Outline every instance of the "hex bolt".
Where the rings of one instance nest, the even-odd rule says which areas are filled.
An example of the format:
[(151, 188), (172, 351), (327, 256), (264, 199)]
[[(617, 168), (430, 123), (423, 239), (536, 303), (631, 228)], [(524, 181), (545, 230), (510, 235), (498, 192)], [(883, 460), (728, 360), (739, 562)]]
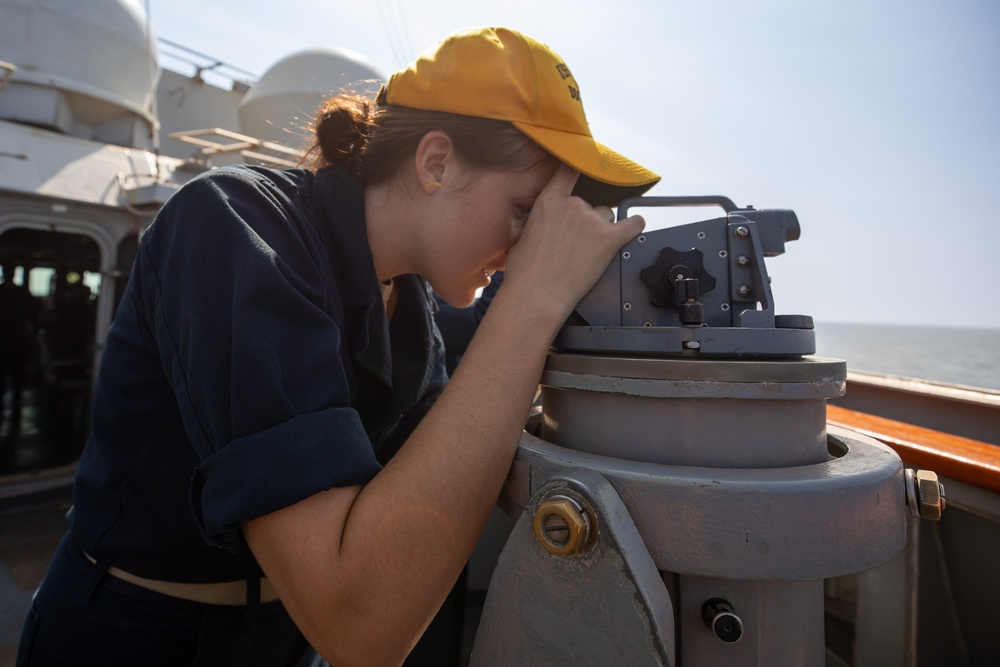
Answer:
[(737, 293), (742, 297), (749, 297), (752, 293), (752, 289), (747, 285), (740, 285), (737, 289)]
[(714, 598), (705, 602), (702, 608), (702, 616), (706, 624), (721, 641), (728, 643), (736, 643), (742, 638), (744, 631), (742, 620), (734, 611), (732, 605), (723, 598)]
[(741, 225), (736, 228), (735, 231), (736, 236), (740, 238), (745, 238), (749, 235), (749, 231), (747, 227)]
[(906, 486), (906, 501), (912, 516), (931, 521), (939, 521), (946, 504), (944, 488), (935, 472), (926, 470), (905, 469), (904, 479)]
[(736, 263), (740, 268), (747, 268), (750, 264), (750, 258), (744, 255), (742, 255), (737, 258)]
[(563, 556), (575, 555), (584, 551), (587, 546), (591, 533), (590, 519), (581, 506), (571, 498), (561, 495), (553, 495), (540, 503), (535, 513), (533, 525), (535, 535), (542, 547), (552, 555)]

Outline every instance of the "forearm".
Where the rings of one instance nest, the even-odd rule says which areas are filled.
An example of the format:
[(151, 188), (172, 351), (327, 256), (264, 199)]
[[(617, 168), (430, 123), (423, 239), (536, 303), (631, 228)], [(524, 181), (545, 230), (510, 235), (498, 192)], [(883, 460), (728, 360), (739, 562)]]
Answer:
[(539, 379), (549, 342), (562, 319), (542, 310), (528, 311), (512, 292), (507, 299), (498, 296), (466, 354), (456, 374), (435, 406), (399, 453), (360, 494), (346, 522), (341, 557), (376, 581), (387, 576), (396, 580), (393, 586), (360, 591), (382, 628), (382, 637), (418, 636), (470, 556), (508, 472)]
[[(551, 339), (563, 319), (547, 307), (524, 308), (524, 295), (515, 288), (499, 293), (456, 374), (436, 404), (390, 463), (346, 504), (341, 488), (272, 515), (284, 514), (281, 542), (291, 539), (303, 541), (294, 551), (276, 550), (256, 542), (253, 529), (247, 537), (299, 627), (318, 651), (334, 664), (395, 664), (401, 661), (434, 614), (469, 557), (505, 479), (525, 421)], [(305, 526), (334, 525), (342, 520), (343, 534), (308, 531)], [(297, 535), (287, 531), (293, 525), (302, 526)]]

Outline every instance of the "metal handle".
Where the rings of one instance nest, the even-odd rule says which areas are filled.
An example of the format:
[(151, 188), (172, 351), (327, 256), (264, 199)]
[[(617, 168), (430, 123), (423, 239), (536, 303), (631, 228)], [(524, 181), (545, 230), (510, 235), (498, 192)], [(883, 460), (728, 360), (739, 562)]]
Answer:
[(717, 206), (723, 209), (727, 214), (737, 210), (744, 210), (749, 207), (742, 208), (738, 206), (728, 197), (715, 195), (707, 195), (705, 196), (674, 196), (632, 197), (622, 200), (618, 206), (618, 219), (622, 220), (627, 217), (627, 212), (630, 208), (638, 206), (649, 207), (688, 207)]

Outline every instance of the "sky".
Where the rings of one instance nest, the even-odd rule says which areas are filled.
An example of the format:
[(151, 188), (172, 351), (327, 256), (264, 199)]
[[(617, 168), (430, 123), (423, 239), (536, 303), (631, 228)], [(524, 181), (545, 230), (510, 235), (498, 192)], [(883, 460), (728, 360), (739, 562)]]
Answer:
[[(140, 0), (148, 8), (154, 34), (258, 75), (286, 56), (309, 47), (332, 46), (357, 50), (387, 76), (453, 31), (467, 26), (508, 25), (545, 42), (564, 59), (579, 84), (592, 134), (599, 140), (663, 176), (650, 195), (725, 195), (741, 205), (795, 210), (801, 225), (801, 238), (787, 245), (785, 255), (767, 261), (777, 314), (811, 314), (817, 321), (1000, 328), (1000, 261), (1000, 214), (991, 199), (1000, 193), (1000, 6), (995, 0), (371, 0)], [(649, 216), (650, 228), (676, 223)], [(686, 221), (705, 219), (704, 209), (691, 212)]]

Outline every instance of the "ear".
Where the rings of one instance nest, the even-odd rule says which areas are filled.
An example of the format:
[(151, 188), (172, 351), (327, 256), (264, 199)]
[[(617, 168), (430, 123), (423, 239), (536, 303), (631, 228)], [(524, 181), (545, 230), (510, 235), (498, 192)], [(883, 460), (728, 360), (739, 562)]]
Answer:
[(426, 134), (419, 143), (414, 157), (418, 185), (421, 189), (426, 191), (430, 183), (446, 184), (446, 179), (453, 180), (457, 176), (458, 164), (453, 144), (449, 136), (442, 131), (434, 130)]

